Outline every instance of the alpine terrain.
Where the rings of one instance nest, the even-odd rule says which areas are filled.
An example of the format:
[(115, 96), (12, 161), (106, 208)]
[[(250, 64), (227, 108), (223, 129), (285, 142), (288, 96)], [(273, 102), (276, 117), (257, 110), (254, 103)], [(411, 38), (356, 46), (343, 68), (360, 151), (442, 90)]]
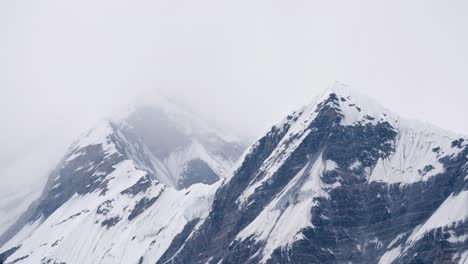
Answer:
[(148, 262), (161, 256), (174, 238), (188, 223), (192, 225), (208, 211), (215, 191), (220, 181), (231, 175), (233, 166), (245, 149), (243, 142), (214, 128), (177, 105), (161, 99), (157, 105), (146, 104), (131, 108), (99, 123), (72, 144), (65, 156), (50, 175), (40, 198), (32, 203), (13, 225), (0, 235), (0, 263), (117, 263)]
[(118, 118), (102, 122), (73, 144), (61, 162), (50, 176), (41, 196), (0, 238), (0, 263), (220, 263), (459, 263), (468, 264), (468, 138), (416, 121), (403, 118), (382, 107), (376, 102), (338, 83), (298, 111), (293, 112), (272, 128), (242, 155), (243, 144), (209, 128), (192, 116), (169, 107), (139, 107)]

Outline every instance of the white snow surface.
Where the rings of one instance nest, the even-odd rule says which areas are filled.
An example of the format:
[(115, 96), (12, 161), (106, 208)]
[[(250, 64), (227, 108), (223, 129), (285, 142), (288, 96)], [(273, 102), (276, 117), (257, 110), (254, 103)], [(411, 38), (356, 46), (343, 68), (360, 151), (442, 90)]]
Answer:
[[(40, 219), (27, 225), (4, 245), (0, 249), (0, 253), (16, 246), (22, 245), (20, 249), (8, 258), (9, 262), (27, 255), (29, 257), (17, 263), (41, 263), (42, 259), (70, 263), (137, 263), (142, 256), (145, 263), (154, 263), (167, 249), (175, 236), (180, 233), (186, 224), (193, 219), (205, 217), (210, 209), (214, 194), (220, 182), (212, 185), (195, 184), (186, 189), (176, 190), (175, 185), (189, 160), (197, 159), (204, 160), (220, 177), (230, 177), (232, 162), (212, 152), (194, 137), (191, 144), (182, 149), (175, 150), (164, 160), (157, 159), (142, 142), (129, 141), (120, 129), (126, 124), (103, 120), (74, 142), (60, 165), (64, 166), (86, 153), (85, 148), (89, 146), (101, 145), (104, 159), (109, 158), (114, 154), (122, 155), (116, 144), (125, 149), (127, 159), (114, 166), (115, 170), (106, 177), (108, 190), (103, 196), (100, 190), (80, 196), (76, 194), (46, 219)], [(148, 190), (135, 196), (120, 193), (148, 174), (157, 176)], [(151, 199), (157, 197), (157, 201), (131, 221), (128, 217), (138, 201), (144, 198)], [(95, 175), (103, 175), (101, 171), (94, 171), (96, 164), (82, 164), (79, 170), (91, 171)], [(112, 219), (120, 219), (113, 227), (101, 226), (102, 221)], [(109, 211), (107, 215), (97, 214), (97, 208), (104, 205)], [(8, 200), (1, 200), (0, 209), (8, 207)], [(4, 221), (14, 222), (16, 216), (12, 214), (10, 219)], [(25, 208), (18, 211), (19, 215)]]
[[(276, 148), (264, 162), (256, 175), (238, 199), (239, 205), (243, 205), (252, 194), (272, 177), (309, 134), (315, 132), (307, 129), (317, 116), (316, 108), (332, 94), (337, 96), (339, 106), (334, 106), (344, 115), (340, 125), (350, 126), (370, 123), (387, 122), (395, 129), (398, 135), (395, 143), (394, 141), (395, 152), (385, 159), (380, 159), (374, 168), (365, 168), (368, 173), (369, 182), (374, 181), (409, 184), (417, 181), (426, 180), (435, 175), (444, 172), (443, 164), (438, 160), (443, 157), (456, 155), (461, 149), (451, 146), (453, 140), (464, 138), (463, 147), (468, 143), (467, 137), (449, 132), (419, 121), (402, 118), (383, 107), (374, 100), (351, 89), (345, 85), (337, 83), (308, 105), (294, 112), (274, 127), (285, 130), (288, 125), (288, 130)], [(350, 168), (358, 168), (361, 164), (355, 162)], [(439, 147), (438, 152), (432, 150)], [(254, 150), (255, 144), (249, 150)]]
[[(72, 161), (85, 153), (80, 151), (81, 148), (94, 145), (101, 145), (107, 157), (118, 152), (114, 143), (111, 139), (112, 136), (117, 136), (121, 142), (125, 143), (126, 150), (131, 152), (136, 161), (147, 170), (154, 172), (159, 181), (171, 187), (176, 187), (179, 180), (183, 177), (188, 165), (191, 160), (200, 160), (205, 162), (216, 174), (222, 178), (227, 178), (231, 176), (234, 165), (236, 161), (227, 159), (215, 151), (212, 151), (205, 143), (198, 140), (196, 136), (191, 137), (191, 143), (180, 149), (174, 149), (167, 157), (162, 160), (151, 153), (151, 151), (141, 142), (143, 149), (134, 149), (134, 142), (128, 142), (123, 134), (118, 129), (122, 127), (131, 127), (125, 122), (114, 117), (112, 121), (106, 120), (102, 120), (92, 129), (81, 136), (79, 140), (75, 141), (70, 150), (70, 155), (66, 158), (65, 163)], [(137, 158), (142, 150), (145, 156), (150, 159), (150, 164), (145, 164)], [(203, 129), (212, 133), (207, 127)], [(210, 142), (215, 145), (217, 142)]]
[(307, 130), (302, 134), (300, 138), (294, 138), (292, 143), (287, 144), (283, 141), (280, 142), (278, 147), (271, 154), (262, 165), (257, 176), (258, 177), (263, 173), (264, 173), (263, 177), (255, 182), (256, 178), (253, 180), (239, 198), (239, 202), (243, 203), (254, 193), (256, 189), (262, 185), (282, 166), (289, 156), (301, 143), (311, 130)]
[(451, 243), (462, 243), (468, 240), (468, 234), (465, 234), (458, 236), (453, 231), (449, 231), (451, 235), (447, 240), (448, 241)]
[[(82, 196), (75, 195), (43, 222), (39, 220), (25, 228), (0, 249), (2, 252), (21, 243), (22, 247), (8, 259), (12, 260), (29, 255), (23, 263), (40, 263), (43, 258), (69, 263), (136, 263), (142, 256), (145, 263), (154, 263), (166, 250), (175, 236), (182, 231), (186, 223), (196, 218), (205, 217), (211, 205), (216, 185), (210, 185), (196, 184), (187, 189), (179, 191), (156, 182), (145, 192), (134, 197), (120, 193), (135, 183), (147, 173), (136, 168), (134, 162), (130, 160), (125, 160), (117, 165), (115, 170), (110, 176), (109, 190), (104, 196), (96, 192)], [(145, 197), (149, 198), (158, 197), (155, 203), (131, 221), (127, 219), (136, 202)], [(116, 225), (108, 228), (101, 225), (102, 221), (116, 216), (121, 219)], [(96, 209), (107, 201), (111, 201), (107, 215), (98, 214)]]
[(232, 169), (237, 160), (228, 158), (222, 154), (222, 150), (220, 147), (224, 144), (235, 144), (241, 146), (245, 145), (243, 140), (238, 137), (233, 135), (217, 124), (205, 121), (195, 114), (185, 106), (161, 95), (151, 95), (148, 101), (143, 100), (138, 106), (133, 105), (128, 107), (121, 113), (109, 118), (114, 123), (122, 125), (128, 125), (131, 129), (131, 125), (126, 123), (125, 118), (129, 116), (134, 112), (138, 112), (138, 108), (150, 107), (162, 111), (167, 118), (171, 125), (176, 126), (178, 131), (185, 135), (189, 142), (188, 144), (178, 149), (174, 149), (164, 157), (159, 158), (147, 153), (151, 158), (155, 166), (160, 168), (165, 172), (160, 180), (169, 186), (176, 186), (179, 181), (183, 176), (183, 172), (187, 169), (188, 163), (192, 160), (201, 160), (207, 164), (218, 176), (225, 179), (232, 175)]
[[(342, 84), (337, 83), (324, 94), (335, 93), (340, 99), (339, 108), (344, 116), (341, 122), (342, 125), (347, 126), (370, 123), (375, 124), (378, 122), (388, 122), (398, 133), (396, 141), (394, 145), (396, 151), (384, 159), (380, 159), (375, 167), (369, 176), (369, 181), (378, 181), (390, 183), (398, 183), (407, 184), (419, 181), (425, 181), (438, 174), (444, 172), (443, 164), (438, 160), (442, 157), (456, 155), (461, 149), (451, 146), (452, 142), (460, 138), (463, 138), (462, 148), (468, 144), (468, 138), (463, 135), (459, 135), (436, 127), (432, 125), (415, 120), (406, 119), (386, 109), (374, 100), (351, 89), (347, 86)], [(425, 167), (429, 165), (434, 167), (428, 171), (425, 171)], [(361, 164), (356, 163), (351, 167), (356, 167)], [(439, 147), (439, 151), (432, 150)], [(346, 101), (340, 101), (343, 97)]]
[[(315, 132), (308, 128), (317, 115), (316, 108), (333, 93), (337, 96), (339, 106), (334, 106), (344, 115), (340, 125), (346, 126), (363, 125), (368, 123), (375, 124), (379, 122), (388, 122), (398, 134), (394, 144), (395, 151), (384, 159), (380, 159), (374, 168), (363, 168), (367, 174), (369, 182), (376, 181), (407, 184), (419, 181), (424, 181), (444, 171), (443, 164), (438, 160), (443, 157), (454, 157), (467, 143), (466, 137), (449, 132), (424, 123), (403, 118), (389, 111), (371, 99), (353, 91), (344, 85), (336, 84), (321, 96), (317, 97), (312, 103), (293, 113), (274, 127), (288, 130), (270, 155), (263, 163), (255, 176), (237, 200), (239, 207), (248, 206), (247, 201), (258, 189), (269, 182), (274, 175), (308, 135)], [(250, 224), (237, 235), (236, 239), (241, 241), (251, 239), (258, 241), (264, 241), (266, 245), (258, 254), (262, 254), (264, 262), (269, 259), (272, 252), (277, 248), (286, 247), (295, 241), (302, 238), (301, 229), (311, 226), (309, 214), (315, 197), (327, 197), (327, 190), (339, 186), (339, 182), (328, 186), (323, 183), (320, 178), (323, 172), (338, 169), (338, 165), (334, 161), (324, 160), (320, 154), (318, 158), (309, 157), (310, 161), (283, 189)], [(466, 218), (466, 203), (468, 199), (464, 192), (461, 196), (453, 197), (455, 203), (461, 209), (456, 213), (451, 213), (442, 206), (439, 210), (443, 211), (447, 221), (443, 222), (439, 216), (435, 216), (437, 220), (431, 220), (423, 227), (415, 238), (421, 233), (440, 225)], [(398, 247), (389, 250), (381, 259), (381, 263), (389, 263), (399, 255), (402, 249)], [(461, 148), (452, 147), (452, 142), (460, 138), (465, 138)], [(356, 161), (349, 169), (355, 169), (363, 165)], [(258, 143), (254, 143), (244, 156), (254, 150)], [(239, 161), (237, 166), (243, 163)]]
[(379, 264), (391, 264), (401, 253), (401, 246), (399, 246), (385, 252), (380, 259), (378, 263)]
[(168, 157), (163, 160), (162, 162), (169, 172), (171, 176), (170, 180), (174, 186), (177, 184), (178, 180), (182, 177), (183, 173), (187, 168), (187, 163), (192, 160), (201, 160), (207, 163), (210, 168), (218, 175), (222, 178), (226, 178), (231, 175), (232, 171), (233, 162), (225, 159), (219, 155), (216, 155), (207, 150), (201, 143), (196, 140), (193, 140), (192, 143), (185, 148), (171, 153)]
[(460, 257), (459, 264), (468, 264), (468, 250), (465, 250), (465, 251), (461, 253), (459, 257)]
[[(399, 183), (408, 184), (420, 181), (426, 181), (431, 177), (444, 172), (443, 164), (438, 159), (447, 156), (451, 157), (459, 152), (459, 148), (451, 146), (453, 140), (464, 137), (440, 129), (428, 124), (407, 120), (401, 118), (397, 127), (398, 133), (395, 145), (395, 152), (385, 159), (380, 159), (369, 177), (369, 181), (380, 181), (390, 183)], [(429, 171), (425, 171), (425, 166), (433, 166)], [(462, 143), (462, 147), (466, 146), (468, 139)], [(439, 151), (435, 151), (438, 147)]]
[[(110, 175), (109, 192), (102, 196), (96, 193), (73, 197), (49, 217), (45, 221), (41, 219), (24, 228), (0, 250), (4, 251), (19, 244), (23, 245), (9, 260), (29, 255), (25, 262), (38, 264), (43, 257), (70, 263), (136, 263), (141, 256), (145, 262), (155, 262), (165, 252), (172, 240), (190, 220), (206, 217), (212, 202), (214, 192), (220, 183), (209, 186), (200, 183), (179, 191), (174, 188), (188, 161), (195, 159), (202, 159), (219, 175), (228, 179), (231, 174), (232, 161), (227, 161), (211, 152), (195, 137), (189, 146), (173, 152), (162, 161), (150, 154), (151, 168), (143, 168), (137, 160), (127, 160), (118, 164), (115, 171)], [(369, 182), (376, 181), (407, 184), (426, 180), (444, 170), (439, 158), (458, 154), (459, 148), (451, 146), (453, 140), (464, 137), (463, 148), (467, 143), (466, 137), (453, 134), (423, 123), (402, 118), (390, 112), (371, 99), (359, 94), (340, 84), (336, 84), (308, 105), (295, 112), (275, 127), (288, 130), (276, 148), (261, 166), (257, 174), (238, 199), (239, 206), (247, 206), (246, 202), (258, 188), (267, 183), (309, 134), (315, 132), (308, 128), (317, 116), (316, 108), (332, 93), (337, 94), (340, 112), (344, 115), (340, 125), (349, 126), (368, 123), (387, 122), (399, 133), (394, 145), (396, 151), (384, 159), (380, 159), (374, 168), (366, 168)], [(326, 185), (320, 180), (324, 172), (339, 169), (335, 161), (323, 159), (320, 152), (317, 156), (309, 157), (309, 161), (273, 199), (255, 219), (237, 235), (236, 239), (241, 241), (249, 239), (264, 241), (267, 245), (257, 254), (262, 254), (262, 262), (266, 262), (275, 249), (286, 247), (292, 243), (303, 238), (301, 230), (312, 226), (310, 213), (316, 197), (328, 197), (327, 191), (339, 185)], [(425, 233), (438, 227), (455, 224), (468, 218), (466, 203), (468, 199), (468, 190), (455, 195), (451, 195), (424, 224), (416, 228), (407, 241), (411, 243), (421, 238)], [(76, 143), (77, 148), (89, 145), (102, 144), (107, 157), (117, 150), (108, 137), (114, 132), (110, 122), (103, 122)], [(160, 183), (155, 182), (149, 190), (134, 197), (123, 195), (121, 191), (131, 186), (148, 172), (144, 170), (154, 171)], [(135, 219), (128, 221), (127, 217), (137, 201), (144, 197), (150, 198), (159, 196), (156, 202)], [(393, 248), (397, 238), (382, 257), (379, 263), (390, 263), (401, 254), (401, 246)], [(96, 213), (97, 208), (108, 200), (113, 201), (109, 214), (105, 216)], [(101, 222), (112, 217), (122, 218), (117, 224), (108, 228), (101, 226)], [(184, 129), (189, 133), (194, 133), (191, 123), (185, 123)], [(65, 161), (69, 162), (82, 154), (77, 151)], [(175, 114), (174, 118), (185, 120), (185, 114)], [(362, 164), (355, 162), (351, 168), (358, 168)], [(255, 149), (256, 142), (243, 156)], [(234, 167), (239, 169), (242, 159)], [(424, 170), (429, 165), (433, 168)]]
[[(110, 122), (106, 120), (102, 120), (87, 133), (80, 138), (74, 145), (72, 148), (79, 149), (87, 146), (96, 145), (101, 145), (105, 153), (109, 156), (116, 152), (117, 152), (115, 146), (111, 141), (109, 137), (115, 132)], [(79, 156), (79, 152), (73, 156), (70, 157), (66, 160), (68, 161), (72, 160), (78, 156)]]
[[(341, 125), (348, 126), (359, 124), (386, 122), (390, 124), (398, 133), (396, 141), (394, 145), (396, 151), (384, 159), (380, 159), (369, 175), (369, 181), (378, 181), (390, 183), (398, 183), (407, 184), (419, 181), (426, 181), (431, 177), (444, 172), (443, 164), (438, 159), (447, 156), (452, 157), (460, 151), (460, 148), (450, 146), (453, 141), (462, 138), (465, 140), (461, 145), (462, 148), (468, 144), (468, 137), (447, 131), (426, 123), (401, 117), (385, 108), (374, 100), (353, 90), (347, 86), (336, 82), (321, 99), (334, 92), (339, 97), (339, 108), (344, 117), (341, 122)], [(429, 165), (434, 167), (426, 172), (424, 169)], [(355, 163), (354, 167), (359, 166), (361, 164)], [(440, 151), (432, 151), (438, 147)], [(340, 101), (343, 97), (346, 101)]]
[(310, 212), (312, 207), (315, 203), (313, 198), (318, 197), (328, 197), (327, 190), (336, 186), (324, 184), (321, 180), (322, 173), (331, 168), (326, 166), (334, 166), (334, 161), (323, 161), (321, 154), (317, 157), (310, 157), (309, 163), (297, 173), (297, 174), (287, 185), (266, 207), (252, 222), (237, 235), (236, 239), (241, 241), (248, 239), (253, 239), (257, 241), (265, 241), (266, 244), (262, 251), (263, 263), (269, 259), (272, 253), (276, 248), (288, 246), (295, 241), (302, 239), (301, 229), (312, 226), (310, 221), (311, 217)]
[(468, 221), (468, 208), (467, 204), (468, 200), (468, 190), (464, 190), (456, 195), (452, 194), (447, 198), (427, 221), (422, 225), (416, 228), (406, 242), (411, 244), (423, 237), (425, 233), (440, 227), (449, 226), (453, 224), (457, 224), (462, 221)]

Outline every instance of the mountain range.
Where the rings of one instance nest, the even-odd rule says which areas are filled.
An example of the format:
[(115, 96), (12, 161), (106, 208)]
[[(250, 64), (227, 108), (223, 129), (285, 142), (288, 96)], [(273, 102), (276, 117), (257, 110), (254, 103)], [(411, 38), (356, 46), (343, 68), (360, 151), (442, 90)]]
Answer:
[(136, 106), (116, 117), (103, 120), (75, 141), (50, 175), (41, 195), (0, 235), (0, 263), (276, 263), (468, 263), (468, 138), (418, 121), (404, 118), (388, 110), (375, 101), (337, 83), (309, 104), (288, 115), (249, 147), (243, 141), (214, 128), (190, 113), (168, 104)]

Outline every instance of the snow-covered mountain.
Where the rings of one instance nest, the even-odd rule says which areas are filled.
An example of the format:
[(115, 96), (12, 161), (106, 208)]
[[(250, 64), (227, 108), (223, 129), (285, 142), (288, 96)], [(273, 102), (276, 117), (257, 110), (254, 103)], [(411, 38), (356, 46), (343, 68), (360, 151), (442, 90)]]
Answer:
[(173, 110), (146, 108), (133, 109), (123, 117), (100, 124), (75, 143), (51, 176), (42, 196), (3, 237), (0, 259), (10, 263), (468, 263), (468, 138), (416, 121), (403, 118), (389, 111), (374, 101), (341, 85), (335, 85), (308, 105), (290, 114), (249, 148), (231, 172), (242, 145), (203, 125), (190, 115)]
[(182, 243), (173, 243), (169, 254), (165, 254), (157, 263), (466, 263), (468, 256), (468, 156), (467, 138), (415, 121), (406, 120), (390, 112), (372, 100), (356, 93), (341, 85), (336, 85), (310, 104), (288, 116), (252, 146), (230, 180), (225, 182), (216, 193), (210, 213), (200, 225), (194, 228), (188, 240)]
[(141, 146), (134, 150), (134, 155), (145, 155), (152, 170), (159, 170), (158, 180), (169, 186), (181, 189), (196, 183), (205, 183), (210, 184), (228, 177), (232, 174), (232, 167), (245, 149), (244, 144), (241, 140), (214, 128), (194, 115), (172, 104), (166, 104), (162, 107), (157, 107), (153, 105), (146, 105), (131, 109), (122, 117), (116, 117), (124, 120), (119, 124), (120, 132), (130, 141), (141, 141)]
[(231, 136), (227, 136), (174, 105), (167, 104), (162, 106), (148, 105), (134, 107), (99, 123), (73, 143), (60, 163), (51, 174), (39, 200), (32, 203), (22, 215), (0, 238), (4, 254), (0, 255), (0, 264), (9, 255), (7, 263), (28, 256), (22, 262), (29, 263), (115, 263), (116, 258), (124, 263), (131, 262), (135, 256), (123, 251), (131, 241), (134, 247), (131, 251), (138, 255), (136, 259), (157, 259), (165, 250), (175, 236), (181, 232), (187, 223), (194, 224), (208, 211), (218, 182), (232, 174), (232, 167), (244, 150), (244, 144)]

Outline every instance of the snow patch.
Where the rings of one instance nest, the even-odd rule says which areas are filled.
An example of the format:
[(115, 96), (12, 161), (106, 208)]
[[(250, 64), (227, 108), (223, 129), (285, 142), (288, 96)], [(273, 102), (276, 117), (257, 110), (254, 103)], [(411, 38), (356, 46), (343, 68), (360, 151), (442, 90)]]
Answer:
[(223, 178), (229, 177), (232, 172), (232, 162), (225, 159), (220, 156), (214, 155), (206, 150), (206, 148), (198, 141), (194, 140), (190, 145), (183, 149), (172, 153), (166, 158), (162, 162), (169, 172), (171, 176), (170, 181), (176, 186), (184, 171), (189, 161), (199, 159), (207, 163), (210, 168), (218, 175)]
[(460, 236), (456, 236), (452, 230), (451, 235), (447, 240), (448, 242), (453, 243), (462, 243), (466, 241), (467, 239), (468, 241), (468, 234), (464, 234)]
[[(149, 261), (157, 261), (167, 249), (175, 236), (181, 232), (186, 224), (193, 219), (206, 217), (211, 206), (215, 190), (220, 184), (208, 185), (196, 184), (187, 189), (178, 191), (173, 188), (167, 188), (163, 185), (156, 182), (147, 191), (131, 197), (121, 192), (134, 185), (141, 177), (145, 176), (148, 172), (137, 169), (134, 162), (129, 159), (118, 164), (109, 176), (109, 190), (103, 195), (97, 192), (84, 195), (75, 195), (45, 220), (41, 219), (23, 229), (0, 250), (3, 251), (17, 245), (22, 244), (21, 248), (9, 258), (14, 259), (28, 254), (28, 262), (39, 263), (45, 258), (54, 259), (59, 262), (74, 263), (136, 263), (143, 255), (145, 263)], [(128, 217), (136, 202), (144, 198), (150, 199), (154, 197), (158, 197), (152, 205), (144, 210), (135, 218), (129, 221)], [(117, 222), (110, 226), (101, 225), (102, 221), (116, 216)], [(108, 210), (99, 212), (97, 208), (104, 203), (109, 203)]]
[[(105, 153), (109, 156), (117, 152), (115, 144), (111, 142), (110, 137), (113, 133), (113, 128), (109, 121), (101, 121), (92, 129), (85, 135), (80, 138), (73, 146), (74, 149), (80, 149), (88, 146), (95, 145), (101, 145), (103, 149), (104, 153)], [(77, 157), (77, 156), (72, 155), (66, 160), (69, 161)], [(75, 154), (78, 155), (79, 153)]]
[(349, 167), (350, 170), (353, 170), (358, 168), (362, 165), (361, 164), (357, 159), (356, 161), (352, 163)]
[(457, 195), (451, 195), (447, 198), (427, 221), (421, 226), (416, 228), (409, 238), (408, 237), (408, 242), (411, 244), (420, 239), (428, 232), (437, 228), (446, 226), (463, 221), (468, 220), (468, 207), (465, 205), (468, 200), (468, 190), (464, 190)]
[[(285, 162), (291, 153), (293, 153), (295, 150), (302, 142), (307, 136), (310, 132), (310, 130), (306, 130), (299, 138), (296, 137), (288, 144), (285, 143), (283, 139), (278, 146), (264, 162), (259, 170), (259, 172), (249, 185), (240, 196), (238, 199), (241, 205), (245, 203), (252, 194), (254, 194), (256, 189), (261, 186), (271, 178), (276, 172)], [(262, 174), (264, 174), (262, 178), (258, 180), (256, 179)]]
[(369, 178), (369, 182), (376, 181), (376, 182), (397, 183), (409, 184), (419, 181), (426, 181), (431, 177), (444, 172), (444, 168), (439, 159), (445, 156), (453, 156), (461, 150), (452, 147), (452, 143), (456, 136), (452, 134), (441, 131), (433, 126), (413, 121), (411, 121), (401, 119), (398, 129), (399, 133), (395, 145), (395, 151), (388, 157), (383, 159), (379, 159)]
[(458, 256), (460, 257), (459, 264), (467, 264), (468, 262), (468, 250), (466, 250)]
[(378, 263), (379, 264), (391, 264), (401, 253), (401, 246), (399, 246), (397, 247), (385, 252), (380, 259)]
[(323, 183), (320, 178), (323, 174), (327, 167), (320, 154), (316, 157), (311, 159), (308, 164), (301, 169), (287, 185), (265, 208), (253, 221), (236, 236), (236, 240), (242, 241), (248, 239), (253, 239), (257, 241), (265, 241), (266, 244), (262, 252), (263, 257), (262, 262), (266, 262), (271, 256), (271, 254), (275, 249), (289, 245), (298, 240), (303, 239), (301, 232), (302, 229), (312, 226), (310, 212), (313, 205), (315, 204), (314, 197), (328, 197), (327, 192), (323, 190), (331, 186)]
[(405, 233), (402, 233), (400, 234), (391, 241), (387, 247), (388, 248), (392, 248), (393, 246), (394, 245), (405, 236)]
[(331, 171), (335, 170), (339, 168), (338, 164), (332, 160), (326, 160), (325, 163), (325, 171)]

